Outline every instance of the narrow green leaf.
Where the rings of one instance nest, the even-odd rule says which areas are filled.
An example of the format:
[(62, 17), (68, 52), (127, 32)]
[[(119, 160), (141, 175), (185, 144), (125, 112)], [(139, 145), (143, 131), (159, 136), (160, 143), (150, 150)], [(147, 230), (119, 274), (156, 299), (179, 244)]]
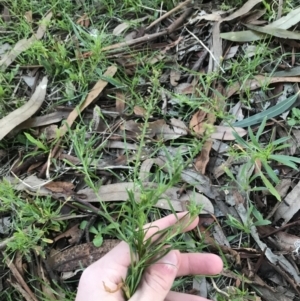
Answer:
[[(292, 156), (278, 155), (270, 155), (269, 158), (276, 161), (281, 163), (296, 170), (298, 169), (295, 163), (293, 162), (300, 163), (299, 158), (291, 157)], [(293, 160), (294, 159), (296, 160)]]
[(94, 234), (97, 235), (99, 233), (97, 229), (93, 226), (91, 226), (89, 230), (89, 232)]
[(264, 175), (261, 171), (260, 175), (263, 182), (273, 196), (275, 196), (278, 201), (281, 201), (281, 198), (279, 194), (272, 184), (270, 182)]
[(248, 143), (235, 132), (233, 131), (232, 133), (235, 138), (237, 143), (241, 145), (239, 146), (241, 146), (248, 149), (250, 147)]
[(262, 164), (268, 175), (272, 180), (274, 182), (277, 184), (279, 181), (279, 179), (276, 174), (270, 166), (266, 161), (262, 161)]
[(39, 148), (45, 151), (47, 151), (48, 150), (46, 146), (43, 143), (36, 139), (28, 133), (24, 133), (27, 139), (33, 144)]
[(272, 155), (269, 157), (273, 157), (275, 161), (276, 160), (280, 159), (283, 160), (292, 161), (298, 163), (300, 163), (300, 158), (295, 157), (286, 155)]
[(261, 148), (258, 141), (254, 135), (252, 130), (249, 126), (248, 129), (248, 133), (252, 143), (255, 147), (256, 149), (260, 149)]
[(256, 135), (256, 139), (258, 142), (261, 135), (265, 128), (267, 120), (267, 116), (266, 118), (265, 116), (261, 124), (262, 125), (260, 125)]
[(262, 226), (271, 224), (271, 221), (267, 220), (259, 220), (261, 221), (257, 221), (252, 225), (257, 226)]
[(279, 115), (290, 109), (292, 106), (296, 101), (299, 94), (299, 92), (294, 95), (272, 107), (264, 111), (254, 115), (241, 121), (236, 122), (231, 125), (234, 127), (249, 127), (249, 126), (257, 124), (263, 121), (264, 118), (270, 119)]
[(271, 141), (272, 145), (277, 145), (282, 144), (291, 138), (287, 137), (283, 137), (281, 138), (280, 138), (272, 142)]

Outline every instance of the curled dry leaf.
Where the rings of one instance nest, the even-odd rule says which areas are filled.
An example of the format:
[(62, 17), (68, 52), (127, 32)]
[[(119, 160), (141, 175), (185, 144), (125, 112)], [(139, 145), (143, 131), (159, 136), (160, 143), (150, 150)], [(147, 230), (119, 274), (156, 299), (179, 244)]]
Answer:
[(120, 113), (120, 114), (124, 112), (125, 108), (125, 94), (122, 92), (118, 91), (117, 93), (116, 91), (116, 111)]
[(247, 133), (248, 132), (244, 129), (239, 127), (235, 127), (219, 126), (215, 126), (215, 131), (211, 136), (211, 138), (221, 140), (235, 140), (235, 138), (232, 133), (233, 131), (235, 132), (241, 137), (245, 136)]
[(49, 265), (52, 269), (57, 271), (62, 272), (72, 271), (83, 267), (87, 267), (102, 257), (106, 254), (117, 245), (121, 242), (119, 240), (109, 239), (105, 239), (101, 247), (96, 247), (91, 243), (87, 243), (75, 246), (61, 252), (57, 252), (52, 256), (47, 259)]
[(203, 125), (203, 121), (204, 121), (207, 114), (205, 111), (201, 110), (198, 110), (192, 117), (189, 126), (190, 130), (196, 133), (201, 135), (204, 133), (205, 129)]
[(79, 228), (79, 224), (77, 224), (75, 225), (59, 235), (54, 238), (53, 241), (55, 242), (61, 239), (62, 238), (69, 238), (68, 241), (71, 244), (75, 244), (80, 238), (83, 231)]
[[(73, 123), (80, 113), (94, 101), (103, 90), (106, 86), (108, 83), (107, 81), (100, 79), (94, 86), (87, 96), (83, 103), (77, 106), (69, 115), (66, 121), (66, 122), (70, 128), (71, 127)], [(117, 66), (110, 66), (103, 75), (104, 79), (106, 77), (113, 77), (117, 70)], [(68, 127), (64, 124), (64, 125), (60, 127), (60, 135), (63, 136), (67, 131)]]
[[(290, 262), (282, 255), (278, 255), (273, 253), (271, 249), (263, 242), (260, 239), (257, 230), (256, 226), (252, 226), (250, 230), (251, 231), (251, 235), (256, 242), (260, 249), (265, 252), (265, 255), (268, 260), (275, 265), (278, 265), (278, 262), (280, 262), (280, 266), (284, 271), (286, 273), (292, 276), (292, 277), (296, 283), (300, 283), (300, 278), (298, 274), (298, 273)], [(249, 214), (246, 209), (242, 203), (236, 203), (235, 207), (243, 223), (247, 223), (248, 219), (248, 214)], [(299, 187), (300, 187), (299, 183), (296, 187), (299, 185)]]
[(296, 83), (300, 82), (300, 77), (296, 76), (290, 77), (283, 76), (285, 77), (267, 77), (262, 75), (258, 75), (253, 78), (255, 79), (248, 80), (244, 83), (242, 84), (238, 82), (235, 83), (229, 87), (228, 88), (226, 92), (227, 97), (229, 97), (239, 92), (245, 88), (242, 87), (247, 87), (247, 89), (254, 90), (266, 85), (268, 85), (281, 82), (291, 82)]
[(250, 11), (253, 7), (263, 1), (261, 0), (249, 0), (239, 9), (229, 16), (223, 19), (223, 21), (230, 21), (245, 15), (246, 14)]
[(48, 79), (44, 77), (38, 86), (28, 102), (24, 105), (11, 113), (0, 120), (0, 141), (12, 130), (21, 123), (26, 120), (34, 114), (41, 106), (45, 98)]
[(298, 183), (286, 197), (285, 196), (284, 202), (281, 203), (277, 210), (275, 214), (275, 221), (277, 221), (282, 218), (283, 220), (284, 218), (284, 224), (285, 224), (290, 221), (290, 220), (300, 209), (299, 194), (300, 196), (300, 182), (298, 182)]
[[(149, 137), (155, 137), (155, 135), (157, 139), (162, 139), (166, 141), (176, 139), (182, 136), (187, 136), (188, 130), (184, 122), (178, 119), (172, 118), (168, 125), (165, 120), (157, 120), (153, 122), (148, 122), (147, 135)], [(120, 128), (122, 130), (126, 130), (134, 133), (138, 135), (140, 134), (144, 125), (143, 123), (138, 123), (132, 120), (124, 122)]]
[(85, 12), (76, 22), (77, 24), (82, 26), (85, 27), (89, 27), (90, 23), (90, 20), (87, 14)]
[(299, 248), (300, 246), (300, 237), (290, 234), (286, 232), (280, 231), (275, 234), (276, 240), (276, 244), (280, 250), (288, 252), (296, 252), (297, 248)]
[(133, 22), (140, 23), (138, 22), (143, 22), (145, 20), (149, 18), (149, 16), (147, 16), (134, 20), (126, 21), (122, 23), (115, 27), (113, 31), (113, 35), (119, 36), (123, 32), (130, 27)]
[(199, 155), (196, 158), (195, 162), (195, 166), (196, 170), (202, 174), (205, 174), (207, 164), (209, 163), (210, 155), (210, 151), (212, 147), (212, 139), (208, 139), (204, 144)]
[(72, 194), (75, 187), (73, 183), (69, 182), (57, 181), (53, 181), (44, 185), (45, 188), (55, 193)]
[[(198, 193), (188, 191), (184, 194), (178, 197), (179, 188), (175, 187), (170, 187), (159, 196), (158, 195), (158, 200), (154, 207), (171, 210), (173, 209), (179, 212), (187, 210), (187, 206), (190, 202), (194, 202), (198, 205), (202, 205), (205, 212), (213, 213), (214, 209), (212, 203), (204, 196)], [(128, 190), (134, 191), (134, 195), (137, 202), (139, 202), (141, 194), (141, 188), (137, 185), (131, 182), (123, 183), (112, 184), (101, 186), (98, 192), (98, 194), (103, 202), (120, 201), (124, 201), (128, 200)], [(79, 191), (78, 192), (79, 195), (87, 195), (86, 199), (90, 202), (99, 202), (99, 199), (96, 195), (93, 190), (89, 188), (86, 188)], [(158, 188), (158, 184), (147, 182), (142, 182), (143, 189), (149, 189), (154, 190)]]
[(3, 57), (0, 61), (0, 67), (3, 71), (4, 70), (15, 60), (17, 56), (31, 47), (36, 40), (40, 40), (44, 35), (46, 31), (46, 27), (52, 17), (52, 12), (50, 12), (41, 22), (41, 24), (38, 29), (37, 32), (27, 39), (26, 38), (21, 40), (17, 42), (13, 49), (3, 56)]
[(26, 12), (25, 13), (24, 17), (25, 19), (28, 23), (32, 23), (33, 22), (32, 15), (32, 11), (31, 10)]
[(139, 106), (134, 106), (134, 114), (140, 116), (145, 116), (147, 112), (145, 109)]
[(181, 72), (172, 69), (170, 73), (170, 81), (171, 85), (175, 87), (176, 86), (178, 85), (178, 81), (179, 81), (181, 76)]

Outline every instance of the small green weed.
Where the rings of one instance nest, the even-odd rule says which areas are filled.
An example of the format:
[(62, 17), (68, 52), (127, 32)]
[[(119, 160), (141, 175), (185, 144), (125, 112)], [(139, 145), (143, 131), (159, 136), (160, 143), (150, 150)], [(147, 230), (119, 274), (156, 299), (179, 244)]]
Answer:
[(57, 220), (60, 215), (60, 206), (55, 203), (50, 197), (40, 198), (42, 197), (35, 197), (34, 201), (29, 199), (24, 200), (21, 195), (15, 192), (9, 182), (3, 180), (0, 184), (0, 213), (6, 214), (10, 213), (11, 217), (11, 223), (10, 230), (13, 233), (14, 239), (8, 242), (7, 247), (9, 252), (13, 253), (18, 250), (23, 255), (29, 255), (32, 250), (34, 250), (39, 254), (44, 255), (44, 248), (48, 243), (52, 243), (52, 240), (48, 239), (47, 236), (51, 230), (57, 232), (63, 229), (63, 223)]
[[(251, 159), (245, 164), (245, 174), (247, 174), (247, 170), (251, 170), (251, 167), (255, 166), (257, 170), (257, 173), (250, 177), (248, 183), (250, 183), (259, 176), (268, 190), (280, 201), (280, 196), (270, 181), (278, 185), (279, 179), (276, 173), (270, 165), (271, 160), (297, 170), (297, 166), (296, 163), (300, 164), (300, 159), (296, 157), (278, 154), (275, 153), (288, 147), (289, 145), (284, 143), (290, 138), (288, 137), (283, 137), (274, 141), (270, 141), (266, 144), (260, 143), (261, 137), (266, 125), (267, 118), (265, 118), (261, 124), (255, 136), (250, 126), (248, 130), (250, 141), (247, 141), (240, 137), (237, 133), (233, 132), (233, 134), (239, 146), (238, 148), (239, 152), (232, 150), (231, 155), (237, 157), (242, 157)], [(261, 168), (260, 163), (268, 175), (269, 179), (264, 175)], [(230, 171), (226, 169), (227, 174), (232, 178), (235, 178)], [(251, 190), (261, 190), (265, 188), (256, 187)]]
[[(226, 221), (227, 225), (228, 225), (241, 231), (247, 234), (251, 234), (251, 227), (254, 226), (258, 226), (269, 225), (271, 222), (269, 220), (265, 220), (260, 212), (251, 204), (248, 210), (247, 211), (247, 223), (245, 224), (241, 223), (239, 220), (234, 217), (230, 215), (226, 216), (229, 218)], [(253, 221), (253, 216), (255, 219), (255, 221)]]
[(292, 116), (288, 118), (287, 122), (289, 126), (293, 126), (300, 125), (300, 109), (296, 108), (293, 108), (292, 111)]

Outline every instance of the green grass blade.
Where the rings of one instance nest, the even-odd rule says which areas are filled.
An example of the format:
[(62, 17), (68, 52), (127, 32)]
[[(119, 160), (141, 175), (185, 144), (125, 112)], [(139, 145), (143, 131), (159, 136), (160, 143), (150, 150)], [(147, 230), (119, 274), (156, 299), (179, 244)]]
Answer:
[(264, 111), (254, 115), (241, 121), (236, 122), (231, 125), (234, 127), (241, 127), (243, 128), (251, 126), (257, 124), (261, 122), (266, 118), (266, 120), (277, 116), (283, 113), (291, 108), (296, 101), (298, 97), (299, 92), (284, 101), (279, 103), (276, 105)]

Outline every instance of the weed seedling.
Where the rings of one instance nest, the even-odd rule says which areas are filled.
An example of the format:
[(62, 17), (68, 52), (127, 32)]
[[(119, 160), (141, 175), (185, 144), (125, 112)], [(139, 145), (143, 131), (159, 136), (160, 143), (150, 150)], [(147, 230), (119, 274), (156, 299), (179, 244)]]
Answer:
[[(266, 145), (261, 143), (260, 139), (266, 125), (267, 117), (266, 117), (261, 124), (258, 129), (255, 136), (250, 126), (248, 129), (250, 140), (251, 141), (247, 141), (242, 138), (234, 131), (233, 134), (236, 139), (237, 144), (238, 142), (240, 152), (233, 151), (232, 156), (249, 158), (247, 165), (256, 167), (257, 173), (248, 179), (250, 183), (259, 176), (263, 182), (266, 188), (280, 201), (280, 197), (278, 193), (271, 182), (278, 184), (279, 179), (272, 167), (270, 165), (270, 161), (275, 161), (279, 163), (289, 167), (297, 170), (297, 166), (296, 163), (300, 164), (300, 158), (285, 155), (277, 154), (275, 153), (284, 149), (290, 145), (284, 143), (290, 138), (288, 137), (283, 137), (273, 141), (269, 141)], [(263, 167), (269, 178), (269, 180), (262, 171), (261, 165)], [(262, 190), (259, 188), (254, 188), (254, 190)]]

